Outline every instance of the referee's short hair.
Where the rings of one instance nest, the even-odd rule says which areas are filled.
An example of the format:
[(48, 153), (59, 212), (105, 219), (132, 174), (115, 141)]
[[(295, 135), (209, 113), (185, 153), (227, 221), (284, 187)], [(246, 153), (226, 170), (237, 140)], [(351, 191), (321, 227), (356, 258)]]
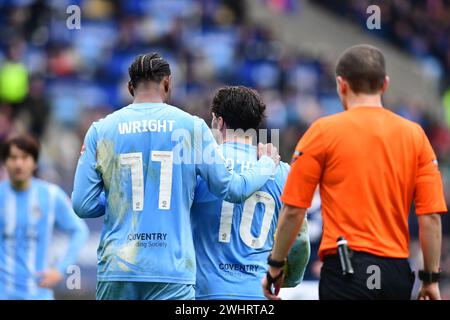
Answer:
[(385, 59), (383, 53), (376, 47), (369, 45), (357, 45), (351, 47), (344, 51), (338, 60), (336, 67), (336, 76), (340, 76), (348, 82), (353, 92), (357, 93), (372, 94), (376, 94), (382, 89), (386, 74)]

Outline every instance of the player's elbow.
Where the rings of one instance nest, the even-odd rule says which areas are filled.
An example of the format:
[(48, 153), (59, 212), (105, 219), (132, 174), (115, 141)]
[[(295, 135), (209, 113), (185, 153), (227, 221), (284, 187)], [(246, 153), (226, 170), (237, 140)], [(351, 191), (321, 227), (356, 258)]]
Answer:
[(81, 218), (88, 218), (90, 215), (90, 209), (89, 202), (83, 199), (74, 192), (72, 195), (72, 203), (73, 209), (76, 215)]
[(241, 194), (228, 193), (226, 197), (225, 196), (226, 201), (233, 203), (240, 203), (244, 202), (247, 198), (247, 197)]
[(86, 216), (84, 207), (81, 203), (74, 200), (72, 202), (73, 209), (76, 215), (81, 218), (85, 218)]
[(79, 218), (95, 218), (104, 215), (106, 207), (106, 199), (105, 192), (89, 192), (85, 193), (74, 190), (72, 194), (72, 201), (73, 209)]
[(241, 203), (245, 201), (251, 194), (247, 195), (245, 192), (245, 188), (240, 189), (236, 189), (232, 187), (231, 186), (228, 190), (227, 194), (226, 192), (225, 200), (232, 203)]
[(240, 179), (240, 181), (236, 180), (231, 180), (233, 181), (229, 184), (225, 199), (227, 201), (233, 203), (241, 203), (243, 202), (250, 197), (253, 193), (257, 191), (258, 190), (252, 190), (249, 186), (245, 177), (241, 176), (237, 179)]

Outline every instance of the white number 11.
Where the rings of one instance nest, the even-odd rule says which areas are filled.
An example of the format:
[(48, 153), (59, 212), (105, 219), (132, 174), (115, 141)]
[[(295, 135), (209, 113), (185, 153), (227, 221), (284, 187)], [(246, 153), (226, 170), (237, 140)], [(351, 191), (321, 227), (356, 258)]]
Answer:
[[(133, 211), (142, 211), (144, 206), (144, 188), (143, 165), (142, 155), (141, 151), (136, 153), (132, 153), (120, 154), (119, 158), (120, 160), (120, 165), (130, 166), (131, 172), (132, 198)], [(162, 210), (169, 210), (171, 202), (172, 183), (173, 165), (173, 151), (152, 151), (151, 156), (151, 161), (161, 162), (160, 185), (159, 189), (158, 208)]]

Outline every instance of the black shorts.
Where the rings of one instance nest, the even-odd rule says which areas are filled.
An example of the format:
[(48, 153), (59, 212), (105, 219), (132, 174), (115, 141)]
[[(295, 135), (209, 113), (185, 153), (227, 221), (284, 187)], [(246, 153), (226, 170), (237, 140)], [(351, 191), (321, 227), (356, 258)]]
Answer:
[(352, 300), (356, 299), (365, 300), (410, 300), (415, 279), (415, 274), (411, 269), (407, 259), (389, 258), (381, 257), (362, 252), (353, 252), (352, 261), (354, 274), (350, 276), (344, 276), (342, 273), (338, 255), (329, 255), (325, 256), (323, 265), (321, 271), (319, 287), (319, 299), (324, 300)]

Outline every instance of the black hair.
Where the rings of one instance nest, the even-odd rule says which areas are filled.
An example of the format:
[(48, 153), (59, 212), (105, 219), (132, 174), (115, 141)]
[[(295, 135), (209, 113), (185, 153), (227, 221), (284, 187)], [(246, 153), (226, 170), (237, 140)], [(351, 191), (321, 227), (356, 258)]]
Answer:
[(258, 127), (265, 116), (264, 114), (266, 106), (259, 95), (255, 90), (242, 86), (230, 86), (219, 89), (214, 98), (211, 107), (211, 111), (218, 117), (222, 117), (228, 128), (236, 130), (237, 129), (244, 129), (242, 130), (255, 129)]
[(129, 68), (129, 74), (131, 83), (134, 89), (139, 83), (143, 81), (149, 81), (158, 83), (162, 81), (165, 76), (169, 76), (171, 74), (170, 67), (167, 61), (162, 58), (158, 53), (154, 52), (147, 54), (142, 54), (137, 56)]
[(386, 74), (386, 69), (384, 55), (378, 48), (368, 45), (358, 45), (349, 48), (341, 55), (336, 66), (336, 75), (340, 76), (348, 82), (353, 92), (358, 93), (374, 94), (380, 91), (383, 86)]
[(28, 134), (23, 134), (23, 135), (11, 137), (6, 140), (3, 144), (1, 148), (0, 155), (2, 161), (6, 161), (9, 156), (10, 156), (11, 148), (13, 145), (30, 155), (31, 155), (36, 163), (38, 162), (40, 145), (37, 139), (32, 136)]

